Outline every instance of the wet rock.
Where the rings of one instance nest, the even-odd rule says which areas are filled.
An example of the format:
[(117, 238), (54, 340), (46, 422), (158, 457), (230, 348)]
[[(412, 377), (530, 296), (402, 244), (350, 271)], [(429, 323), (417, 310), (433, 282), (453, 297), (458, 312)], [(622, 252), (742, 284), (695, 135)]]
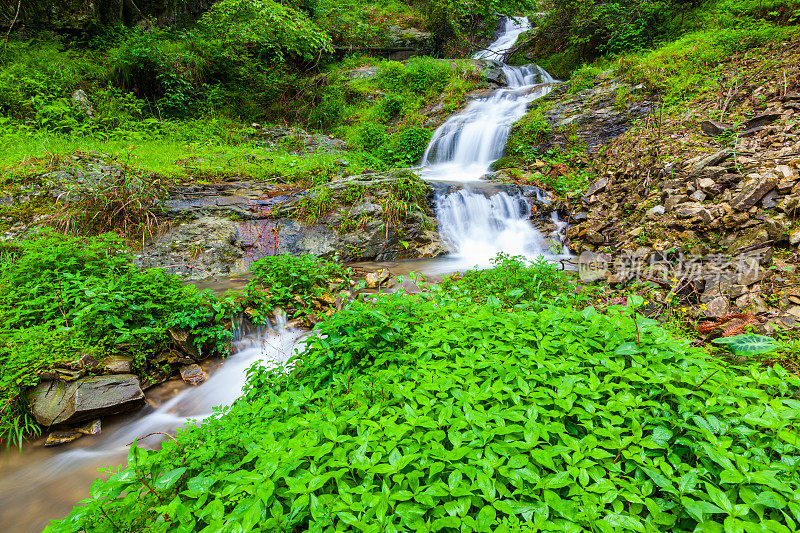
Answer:
[(41, 383), (28, 393), (28, 398), (31, 405), (31, 412), (39, 423), (45, 426), (51, 426), (55, 424), (69, 424), (108, 415), (123, 413), (137, 409), (144, 405), (144, 396), (137, 377), (129, 374), (87, 377), (70, 383), (51, 381)]
[(88, 422), (80, 426), (75, 427), (74, 430), (84, 435), (96, 435), (101, 433), (101, 419), (96, 419)]
[(72, 442), (82, 437), (83, 433), (73, 430), (55, 430), (49, 433), (44, 443), (44, 447), (52, 447)]
[(198, 364), (190, 364), (180, 368), (180, 374), (183, 381), (190, 385), (199, 385), (207, 380), (208, 376)]
[(747, 210), (754, 206), (768, 193), (776, 187), (777, 183), (777, 179), (772, 175), (767, 174), (751, 180), (746, 183), (740, 193), (731, 201), (731, 206), (735, 209), (741, 211)]
[(107, 372), (114, 374), (129, 374), (132, 370), (133, 358), (128, 356), (112, 355), (103, 360), (102, 365)]
[(374, 289), (378, 288), (384, 285), (385, 282), (389, 280), (390, 276), (390, 271), (386, 269), (382, 269), (376, 272), (370, 272), (365, 276), (365, 280), (367, 288)]
[(481, 71), (481, 75), (484, 80), (490, 83), (500, 86), (505, 86), (508, 84), (508, 80), (503, 69), (503, 63), (499, 61), (490, 59), (475, 60), (476, 64)]
[(700, 123), (700, 127), (703, 132), (707, 135), (712, 136), (718, 136), (732, 131), (733, 127), (731, 124), (709, 120), (707, 120)]
[(173, 328), (168, 330), (171, 339), (181, 352), (195, 360), (201, 359), (201, 355), (195, 343), (196, 337), (197, 336), (186, 330)]

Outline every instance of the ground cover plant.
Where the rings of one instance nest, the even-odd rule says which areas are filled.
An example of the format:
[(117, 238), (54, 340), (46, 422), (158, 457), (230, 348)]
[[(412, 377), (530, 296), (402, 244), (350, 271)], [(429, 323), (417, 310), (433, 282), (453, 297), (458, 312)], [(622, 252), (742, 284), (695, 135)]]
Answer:
[[(529, 303), (514, 292), (487, 305), (476, 304), (472, 292), (481, 278), (466, 274), (461, 297), (454, 281), (447, 290), (410, 297), (399, 293), (353, 303), (318, 326), (289, 369), (252, 368), (243, 398), (202, 424), (189, 427), (155, 453), (132, 447), (128, 467), (93, 485), (90, 499), (65, 519), (53, 523), (47, 531), (170, 530), (208, 531), (341, 530), (389, 531), (794, 531), (800, 523), (797, 425), (800, 403), (792, 397), (800, 383), (781, 368), (738, 370), (671, 336), (654, 321), (634, 316), (637, 299), (599, 311), (541, 301)], [(559, 288), (541, 264), (529, 270), (507, 258), (489, 278), (542, 276), (544, 292), (556, 298)]]
[(239, 317), (244, 313), (255, 323), (265, 326), (278, 307), (293, 317), (305, 317), (334, 302), (332, 291), (348, 280), (349, 272), (337, 264), (310, 256), (294, 257), (286, 255), (267, 258), (253, 264), (254, 278), (242, 292), (219, 296), (207, 291), (202, 292), (159, 269), (140, 270), (133, 264), (131, 252), (122, 239), (106, 234), (89, 238), (80, 238), (45, 232), (34, 237), (0, 245), (0, 443), (20, 445), (26, 437), (37, 436), (41, 429), (31, 417), (24, 391), (37, 384), (42, 373), (89, 355), (100, 361), (108, 355), (132, 355), (134, 372), (143, 377), (157, 368), (156, 359), (171, 346), (170, 328), (188, 331), (200, 355), (226, 355)]

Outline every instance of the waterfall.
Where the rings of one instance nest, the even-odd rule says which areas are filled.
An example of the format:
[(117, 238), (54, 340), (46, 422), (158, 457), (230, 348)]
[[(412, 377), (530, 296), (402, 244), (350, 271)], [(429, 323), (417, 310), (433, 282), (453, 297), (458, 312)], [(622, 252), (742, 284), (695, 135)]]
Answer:
[(522, 195), (511, 195), (506, 192), (501, 192), (488, 196), (481, 192), (463, 188), (456, 192), (442, 196), (437, 202), (437, 216), (439, 220), (439, 231), (445, 241), (456, 250), (458, 255), (469, 262), (463, 266), (489, 267), (491, 259), (500, 252), (532, 258), (547, 254), (548, 242), (533, 226), (529, 221), (530, 209), (528, 202)]
[[(531, 28), (528, 18), (510, 19), (503, 20), (499, 37), (486, 49), (475, 54), (472, 59), (483, 60), (501, 70), (507, 82), (506, 86), (469, 103), (463, 111), (448, 118), (434, 133), (421, 161), (420, 173), (426, 180), (461, 183), (463, 188), (455, 192), (437, 195), (436, 206), (440, 234), (453, 249), (453, 253), (464, 265), (486, 267), (497, 253), (502, 252), (534, 259), (541, 256), (552, 258), (567, 257), (551, 250), (547, 239), (530, 224), (530, 206), (522, 194), (495, 191), (491, 194), (469, 186), (469, 182), (476, 182), (488, 172), (492, 163), (502, 157), (512, 125), (526, 114), (528, 104), (550, 92), (555, 81), (545, 70), (535, 65), (516, 67), (503, 63), (520, 35)], [(556, 242), (560, 237), (556, 232), (552, 237)]]
[[(512, 124), (526, 115), (528, 103), (549, 93), (552, 89), (553, 78), (543, 69), (535, 65), (515, 67), (498, 62), (497, 67), (503, 71), (508, 86), (494, 91), (488, 96), (471, 101), (462, 112), (450, 117), (435, 131), (422, 159), (421, 175), (426, 179), (449, 181), (475, 181), (487, 173), (491, 164), (502, 156)], [(503, 32), (495, 42), (486, 49), (475, 54), (475, 59), (505, 58), (505, 54), (522, 32), (531, 27), (526, 17), (517, 22), (506, 19)]]

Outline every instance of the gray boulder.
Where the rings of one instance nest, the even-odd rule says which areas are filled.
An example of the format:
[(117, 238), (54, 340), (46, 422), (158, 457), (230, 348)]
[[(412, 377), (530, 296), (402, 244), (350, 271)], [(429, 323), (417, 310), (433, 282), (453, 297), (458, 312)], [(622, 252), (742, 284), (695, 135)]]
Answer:
[(41, 383), (28, 393), (32, 413), (38, 422), (45, 426), (60, 424), (70, 424), (109, 415), (128, 412), (144, 406), (145, 398), (137, 377), (130, 374), (118, 374), (120, 375), (86, 377), (73, 382), (47, 381)]

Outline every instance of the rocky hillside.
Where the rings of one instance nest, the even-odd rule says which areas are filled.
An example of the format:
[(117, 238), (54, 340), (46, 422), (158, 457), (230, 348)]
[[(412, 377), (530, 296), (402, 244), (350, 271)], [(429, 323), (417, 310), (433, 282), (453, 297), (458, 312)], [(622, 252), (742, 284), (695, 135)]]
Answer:
[[(584, 189), (562, 195), (561, 212), (568, 218), (567, 245), (589, 265), (584, 280), (603, 279), (620, 288), (642, 281), (658, 289), (653, 297), (661, 303), (688, 306), (690, 314), (719, 319), (738, 313), (748, 315), (764, 330), (795, 328), (800, 322), (800, 293), (797, 289), (800, 232), (800, 71), (797, 60), (800, 39), (783, 40), (725, 58), (709, 74), (717, 79), (713, 86), (680, 103), (664, 102), (664, 94), (635, 83), (623, 72), (611, 70), (600, 73), (590, 88), (574, 91), (574, 85), (562, 87), (540, 103), (526, 120), (545, 120), (545, 127), (508, 154), (511, 168), (500, 172), (502, 177), (548, 183), (548, 178), (579, 174), (587, 179)], [(518, 161), (527, 149), (542, 156), (529, 165)]]

